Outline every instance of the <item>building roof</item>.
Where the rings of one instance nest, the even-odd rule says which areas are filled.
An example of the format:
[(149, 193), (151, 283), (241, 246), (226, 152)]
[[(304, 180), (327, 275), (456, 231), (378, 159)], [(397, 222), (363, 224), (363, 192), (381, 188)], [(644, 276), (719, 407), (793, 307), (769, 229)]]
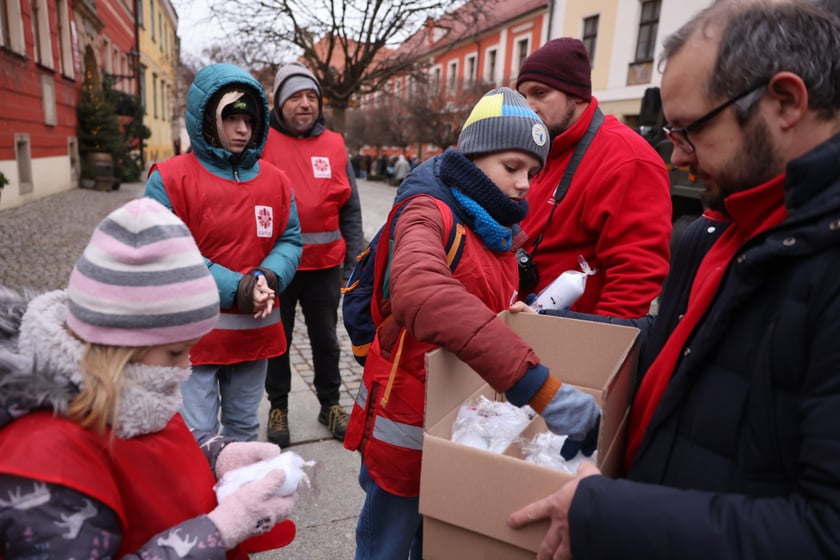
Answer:
[(497, 27), (535, 11), (549, 7), (549, 0), (468, 0), (465, 4), (435, 20), (429, 17), (423, 26), (401, 45), (396, 52), (400, 54), (415, 53), (430, 53), (475, 36), (479, 36)]

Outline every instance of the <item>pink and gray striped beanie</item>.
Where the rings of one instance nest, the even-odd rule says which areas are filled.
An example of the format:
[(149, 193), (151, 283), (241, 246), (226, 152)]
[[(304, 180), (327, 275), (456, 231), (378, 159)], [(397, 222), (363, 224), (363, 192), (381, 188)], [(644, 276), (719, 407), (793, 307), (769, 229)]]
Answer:
[(191, 234), (185, 224), (168, 209), (153, 199), (143, 198), (131, 201), (109, 214), (97, 227), (71, 274), (68, 286), (69, 309), (67, 324), (78, 336), (88, 342), (113, 346), (141, 347), (176, 343), (198, 338), (214, 328), (219, 314), (218, 289)]

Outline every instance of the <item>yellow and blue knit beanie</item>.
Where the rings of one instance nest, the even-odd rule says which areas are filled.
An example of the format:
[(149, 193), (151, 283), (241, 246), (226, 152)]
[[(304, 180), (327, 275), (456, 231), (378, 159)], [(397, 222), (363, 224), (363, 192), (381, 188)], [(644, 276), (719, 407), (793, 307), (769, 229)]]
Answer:
[(533, 155), (544, 165), (550, 148), (550, 140), (548, 132), (540, 117), (529, 107), (527, 101), (521, 94), (507, 87), (502, 87), (487, 92), (474, 107), (462, 128), (458, 141), (458, 149), (465, 155), (485, 154), (509, 150), (523, 151)]

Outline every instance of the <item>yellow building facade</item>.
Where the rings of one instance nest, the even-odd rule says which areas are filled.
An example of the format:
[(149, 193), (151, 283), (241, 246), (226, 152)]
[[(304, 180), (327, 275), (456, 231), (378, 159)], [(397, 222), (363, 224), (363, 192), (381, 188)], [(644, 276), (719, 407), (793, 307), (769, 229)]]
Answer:
[(586, 45), (592, 60), (592, 91), (604, 113), (612, 114), (632, 126), (636, 124), (645, 90), (650, 87), (659, 87), (661, 77), (657, 64), (664, 38), (681, 26), (695, 13), (711, 4), (712, 0), (557, 0), (552, 6), (550, 38), (567, 36), (580, 38)]
[(146, 168), (158, 161), (164, 160), (175, 154), (177, 141), (175, 108), (177, 71), (179, 58), (179, 45), (177, 37), (178, 16), (169, 0), (137, 0), (138, 12), (138, 31), (141, 62), (140, 70), (141, 98), (144, 108), (144, 124), (151, 130), (151, 135), (144, 143), (143, 155)]

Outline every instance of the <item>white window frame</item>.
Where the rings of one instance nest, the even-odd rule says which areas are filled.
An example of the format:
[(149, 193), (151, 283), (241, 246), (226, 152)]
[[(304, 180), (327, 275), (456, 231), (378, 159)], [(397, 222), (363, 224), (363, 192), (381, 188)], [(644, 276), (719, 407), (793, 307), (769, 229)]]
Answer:
[[(485, 52), (484, 71), (483, 70), (484, 80), (487, 82), (494, 85), (498, 85), (499, 65), (498, 57), (499, 49), (498, 45), (486, 48)], [(493, 61), (493, 65), (491, 66), (491, 60)]]
[(32, 23), (34, 38), (37, 38), (38, 45), (33, 45), (35, 61), (45, 67), (54, 69), (54, 61), (51, 42), (52, 34), (49, 24), (49, 12), (47, 4), (47, 0), (31, 0), (31, 5), (34, 10), (37, 5), (37, 17), (33, 18)]
[(465, 56), (464, 89), (471, 89), (475, 84), (477, 79), (478, 67), (478, 53), (472, 53)]
[(44, 123), (49, 126), (53, 126), (57, 125), (57, 110), (55, 86), (55, 79), (53, 74), (41, 74), (42, 106), (44, 116)]
[(8, 29), (8, 36), (2, 45), (19, 54), (25, 55), (25, 46), (21, 5), (22, 0), (5, 0), (7, 31)]
[[(516, 66), (513, 73), (515, 76), (518, 72), (531, 50), (532, 35), (529, 33), (527, 34), (521, 35), (514, 38), (514, 43), (515, 55), (518, 59), (513, 62)], [(524, 42), (524, 54), (520, 52), (520, 47)]]
[(68, 0), (56, 0), (57, 10), (58, 39), (59, 53), (59, 69), (62, 74), (72, 79), (75, 75), (69, 14)]
[(458, 59), (448, 61), (447, 68), (446, 91), (448, 95), (452, 95), (456, 93), (458, 89), (458, 81), (459, 63)]

